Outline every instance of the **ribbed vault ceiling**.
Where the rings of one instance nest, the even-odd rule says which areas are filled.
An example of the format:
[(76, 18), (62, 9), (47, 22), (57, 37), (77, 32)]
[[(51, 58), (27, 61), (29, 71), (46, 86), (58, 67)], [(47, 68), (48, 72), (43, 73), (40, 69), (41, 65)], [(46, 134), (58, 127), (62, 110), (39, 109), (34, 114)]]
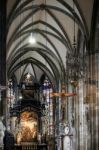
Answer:
[[(65, 74), (66, 64), (66, 57), (67, 53), (72, 53), (74, 49), (73, 50), (74, 28), (74, 19), (75, 21), (75, 37), (77, 45), (78, 52), (82, 43), (84, 44), (88, 41), (90, 33), (91, 21), (92, 12), (93, 0), (86, 0), (86, 5), (84, 0), (74, 0), (74, 4), (72, 0), (16, 0), (8, 0), (7, 5), (7, 69), (8, 77), (16, 76), (18, 83), (23, 75), (27, 72), (31, 73), (34, 77), (35, 81), (39, 82), (41, 76), (46, 73), (49, 78), (52, 82), (57, 82), (59, 78), (63, 78)], [(29, 44), (29, 37), (32, 32), (37, 42), (33, 45)]]

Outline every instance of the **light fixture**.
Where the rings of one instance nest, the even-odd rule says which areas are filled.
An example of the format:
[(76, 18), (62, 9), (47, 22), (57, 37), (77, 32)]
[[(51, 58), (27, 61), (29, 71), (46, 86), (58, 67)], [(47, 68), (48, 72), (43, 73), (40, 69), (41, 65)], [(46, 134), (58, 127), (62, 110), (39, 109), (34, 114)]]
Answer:
[[(18, 97), (18, 100), (20, 100), (22, 99), (21, 86), (20, 87), (21, 83), (21, 79), (19, 82)], [(21, 67), (23, 66), (20, 66), (19, 70), (20, 68), (19, 72), (20, 80), (22, 76), (22, 72)], [(20, 42), (21, 46), (23, 43), (21, 39), (21, 34), (20, 36)], [(20, 64), (22, 60), (21, 59), (25, 60), (22, 58), (24, 56), (20, 57)], [(22, 18), (20, 13), (20, 23), (20, 25), (22, 20), (21, 19)], [(21, 2), (23, 1), (20, 0), (20, 7), (21, 7)], [(20, 102), (20, 107), (21, 105), (21, 101)], [(21, 56), (21, 52), (20, 50), (20, 54)], [(21, 26), (20, 29), (21, 31)], [(24, 62), (24, 61), (23, 60), (23, 62)], [(21, 9), (21, 8), (20, 8), (20, 9)]]
[(31, 74), (29, 72), (26, 76), (27, 79), (29, 80), (31, 76)]
[(36, 42), (36, 40), (34, 36), (33, 37), (33, 33), (31, 33), (29, 37), (29, 43), (31, 44), (35, 44)]
[[(29, 43), (32, 45), (36, 43), (36, 38), (34, 37), (34, 33), (31, 32), (29, 38)], [(33, 15), (32, 16), (32, 21), (31, 19), (32, 24), (31, 28), (32, 28), (31, 30), (33, 31)], [(32, 5), (33, 5), (33, 4), (32, 3)]]
[(21, 92), (19, 94), (19, 99), (21, 100), (23, 98)]

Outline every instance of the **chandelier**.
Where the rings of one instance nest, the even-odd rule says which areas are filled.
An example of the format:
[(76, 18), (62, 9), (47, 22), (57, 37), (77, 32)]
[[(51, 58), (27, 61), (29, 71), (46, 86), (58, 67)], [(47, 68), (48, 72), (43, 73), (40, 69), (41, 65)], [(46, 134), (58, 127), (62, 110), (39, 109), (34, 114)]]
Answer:
[[(36, 42), (35, 34), (33, 32), (33, 26), (34, 20), (33, 19), (33, 15), (32, 13), (32, 18), (31, 23), (32, 21), (31, 31), (28, 41), (31, 45), (32, 45), (36, 44), (37, 40)], [(33, 3), (32, 1), (32, 5), (33, 7)]]

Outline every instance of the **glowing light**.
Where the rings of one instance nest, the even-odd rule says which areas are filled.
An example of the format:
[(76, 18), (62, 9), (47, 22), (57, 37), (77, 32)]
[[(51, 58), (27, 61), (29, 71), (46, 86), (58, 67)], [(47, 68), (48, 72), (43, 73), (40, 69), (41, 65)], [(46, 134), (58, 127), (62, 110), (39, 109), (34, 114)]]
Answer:
[(31, 44), (35, 44), (36, 43), (36, 39), (34, 37), (32, 33), (31, 34), (29, 38), (29, 43)]
[(19, 99), (22, 99), (23, 98), (21, 93), (19, 93)]
[(31, 75), (28, 73), (26, 77), (28, 78), (26, 79), (30, 79)]

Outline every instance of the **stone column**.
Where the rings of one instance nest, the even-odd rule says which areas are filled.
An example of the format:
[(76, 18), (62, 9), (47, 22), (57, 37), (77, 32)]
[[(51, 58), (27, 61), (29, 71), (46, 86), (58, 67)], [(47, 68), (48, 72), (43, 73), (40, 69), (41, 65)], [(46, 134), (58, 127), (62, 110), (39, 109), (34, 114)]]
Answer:
[(17, 117), (12, 117), (11, 120), (11, 130), (14, 134), (15, 128), (15, 124)]
[(95, 64), (96, 68), (96, 98), (95, 109), (96, 113), (95, 122), (95, 130), (96, 134), (94, 135), (96, 135), (95, 138), (96, 145), (95, 143), (96, 147), (96, 150), (98, 150), (99, 148), (99, 53), (97, 54), (96, 52), (95, 58), (95, 62), (96, 66)]
[[(6, 84), (6, 0), (0, 0), (0, 84), (1, 86), (5, 86)], [(2, 91), (1, 94), (0, 110), (0, 116), (3, 116), (5, 113), (5, 105), (6, 107), (5, 103), (6, 105), (5, 101), (6, 93), (5, 91)]]

